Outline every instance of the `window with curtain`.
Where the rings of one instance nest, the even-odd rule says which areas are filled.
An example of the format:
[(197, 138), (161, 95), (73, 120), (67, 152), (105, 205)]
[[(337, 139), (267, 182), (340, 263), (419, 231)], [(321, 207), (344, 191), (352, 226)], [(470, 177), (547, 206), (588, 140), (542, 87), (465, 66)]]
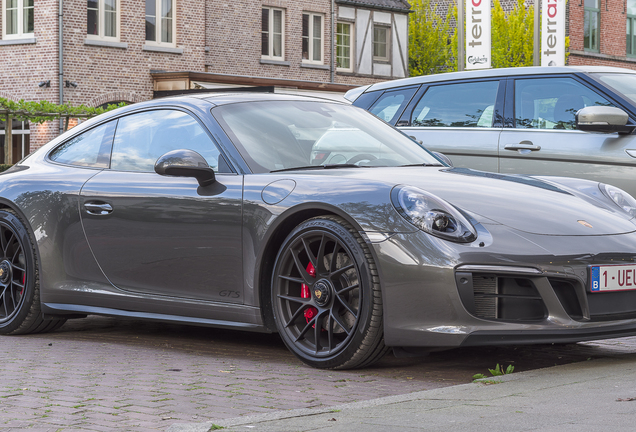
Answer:
[(119, 40), (119, 0), (87, 0), (87, 37), (92, 39)]
[(34, 29), (34, 0), (3, 0), (3, 8), (2, 15), (4, 19), (2, 25), (4, 39), (28, 37), (33, 37)]
[(323, 63), (323, 17), (321, 14), (309, 13), (303, 13), (302, 18), (302, 56), (303, 62), (321, 64)]
[(175, 13), (175, 0), (145, 0), (145, 37), (146, 43), (153, 45), (165, 45), (174, 46), (176, 42), (175, 39), (176, 26)]
[(284, 9), (268, 8), (262, 8), (262, 29), (261, 33), (262, 37), (262, 59), (279, 60), (284, 60)]

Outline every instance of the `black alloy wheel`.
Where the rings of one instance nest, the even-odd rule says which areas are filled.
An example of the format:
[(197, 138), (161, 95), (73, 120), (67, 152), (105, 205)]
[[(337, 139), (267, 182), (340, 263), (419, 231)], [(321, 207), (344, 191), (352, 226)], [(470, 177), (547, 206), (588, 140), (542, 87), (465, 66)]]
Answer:
[(21, 334), (51, 331), (61, 326), (65, 321), (64, 319), (44, 320), (40, 308), (38, 275), (34, 250), (27, 230), (24, 224), (12, 210), (0, 210), (0, 334)]
[(272, 301), (277, 327), (285, 343), (294, 354), (307, 364), (318, 368), (345, 369), (369, 365), (387, 352), (383, 339), (381, 294), (377, 271), (368, 247), (358, 232), (342, 218), (325, 216), (305, 221), (293, 230), (280, 249), (274, 269), (272, 285)]

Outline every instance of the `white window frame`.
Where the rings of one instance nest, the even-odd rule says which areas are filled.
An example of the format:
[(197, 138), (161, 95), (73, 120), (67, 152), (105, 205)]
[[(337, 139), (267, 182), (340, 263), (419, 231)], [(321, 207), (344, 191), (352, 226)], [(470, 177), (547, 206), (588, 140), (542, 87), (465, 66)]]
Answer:
[(88, 27), (86, 30), (86, 39), (105, 41), (114, 42), (120, 42), (121, 27), (120, 23), (121, 17), (121, 11), (120, 0), (116, 0), (116, 21), (115, 26), (116, 36), (104, 36), (105, 28), (105, 17), (106, 13), (104, 4), (105, 0), (98, 0), (98, 35), (88, 34)]
[(337, 67), (336, 70), (343, 72), (354, 72), (354, 49), (355, 45), (354, 43), (355, 29), (355, 25), (353, 22), (345, 21), (338, 21), (336, 24), (336, 53), (335, 51), (336, 59), (336, 64), (337, 66), (338, 53), (338, 46), (337, 41), (338, 39), (337, 26), (341, 24), (348, 25), (350, 30), (349, 35), (349, 62), (350, 66), (349, 68)]
[[(268, 31), (268, 44), (269, 42), (268, 51), (269, 55), (262, 54), (262, 45), (261, 48), (261, 58), (265, 60), (284, 61), (285, 57), (285, 20), (286, 18), (285, 9), (271, 7), (267, 6), (263, 6), (261, 10), (268, 9), (268, 18), (269, 22)], [(281, 56), (273, 56), (274, 51), (273, 22), (274, 11), (281, 11)], [(262, 28), (262, 22), (261, 25), (261, 34), (263, 33)]]
[[(308, 48), (308, 59), (302, 59), (302, 62), (308, 64), (317, 64), (321, 65), (324, 64), (324, 28), (325, 18), (323, 13), (303, 12), (303, 19), (306, 14), (308, 17), (308, 34), (307, 38)], [(314, 29), (314, 17), (320, 17), (320, 60), (314, 60)], [(301, 30), (301, 51), (302, 49), (302, 40), (304, 37)]]
[[(389, 63), (391, 56), (391, 28), (389, 25), (381, 23), (374, 23), (373, 28), (373, 62)], [(386, 29), (386, 57), (380, 57), (375, 55), (375, 43), (376, 45), (375, 36), (375, 28), (382, 28)]]
[[(17, 39), (30, 38), (34, 37), (34, 32), (24, 33), (24, 0), (17, 0), (18, 4), (17, 8), (18, 12), (18, 32), (14, 34), (6, 34), (7, 26), (7, 15), (8, 17), (7, 8), (7, 0), (2, 0), (2, 10), (0, 15), (2, 20), (1, 24), (2, 30), (2, 39), (10, 40), (11, 39)], [(35, 6), (33, 6), (33, 13), (35, 13)]]
[[(25, 136), (30, 136), (30, 127), (28, 121), (22, 121), (22, 129), (12, 129), (12, 139), (17, 136), (20, 136), (20, 157), (17, 158), (18, 161), (22, 159), (30, 153), (30, 147), (29, 149), (29, 153), (25, 153)], [(5, 128), (0, 130), (0, 136), (3, 136), (5, 139), (4, 143), (6, 147), (6, 120), (0, 120), (0, 122), (5, 123)], [(12, 161), (8, 161), (9, 165), (14, 163)]]
[[(177, 29), (177, 19), (176, 0), (171, 0), (173, 13), (172, 20), (172, 42), (161, 42), (162, 25), (161, 12), (162, 14), (161, 5), (161, 0), (155, 0), (155, 9), (156, 13), (155, 18), (155, 41), (145, 40), (144, 43), (149, 46), (170, 47), (176, 47)], [(145, 33), (145, 11), (144, 14), (144, 39), (146, 38)], [(144, 12), (145, 8), (146, 1), (144, 1)]]

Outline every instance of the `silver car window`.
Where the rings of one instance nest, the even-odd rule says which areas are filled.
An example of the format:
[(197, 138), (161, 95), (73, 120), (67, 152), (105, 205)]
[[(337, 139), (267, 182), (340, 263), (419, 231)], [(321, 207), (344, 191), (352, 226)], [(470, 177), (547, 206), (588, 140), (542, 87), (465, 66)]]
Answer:
[(600, 79), (604, 83), (629, 99), (636, 104), (636, 74), (628, 73), (594, 73), (593, 75)]
[(220, 152), (204, 130), (194, 118), (181, 111), (164, 109), (144, 112), (120, 118), (114, 140), (111, 162), (111, 169), (122, 171), (133, 171), (152, 172), (157, 159), (167, 152), (178, 149), (186, 149), (193, 150), (202, 155), (213, 169), (217, 171), (219, 163)]
[(572, 78), (536, 78), (531, 79), (520, 79), (515, 81), (515, 122), (516, 128), (550, 129), (560, 129), (571, 130), (575, 129), (575, 115), (578, 110), (590, 106), (613, 106), (609, 101), (592, 90)]
[(434, 86), (428, 89), (413, 111), (411, 122), (412, 126), (453, 127), (491, 127), (494, 107), (500, 81), (485, 81)]
[(374, 104), (369, 110), (372, 113), (383, 120), (389, 123), (394, 124), (398, 117), (417, 89), (412, 87), (408, 88), (385, 92)]

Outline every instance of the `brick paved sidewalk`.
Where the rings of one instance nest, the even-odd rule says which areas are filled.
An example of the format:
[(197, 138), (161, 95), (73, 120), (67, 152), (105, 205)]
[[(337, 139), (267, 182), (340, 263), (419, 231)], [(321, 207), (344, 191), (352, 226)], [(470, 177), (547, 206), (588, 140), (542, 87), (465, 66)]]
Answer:
[(497, 363), (512, 364), (520, 371), (595, 358), (636, 352), (636, 337), (582, 344), (452, 350), (414, 359), (397, 359), (390, 355), (370, 369), (339, 372), (316, 370), (305, 366), (289, 353), (276, 335), (270, 335), (99, 317), (71, 321), (53, 334), (3, 337), (0, 355), (0, 430), (26, 429), (49, 431), (126, 429), (132, 431), (163, 430), (176, 422), (198, 422), (285, 409), (321, 407), (400, 394), (469, 382), (474, 373), (485, 373)]

